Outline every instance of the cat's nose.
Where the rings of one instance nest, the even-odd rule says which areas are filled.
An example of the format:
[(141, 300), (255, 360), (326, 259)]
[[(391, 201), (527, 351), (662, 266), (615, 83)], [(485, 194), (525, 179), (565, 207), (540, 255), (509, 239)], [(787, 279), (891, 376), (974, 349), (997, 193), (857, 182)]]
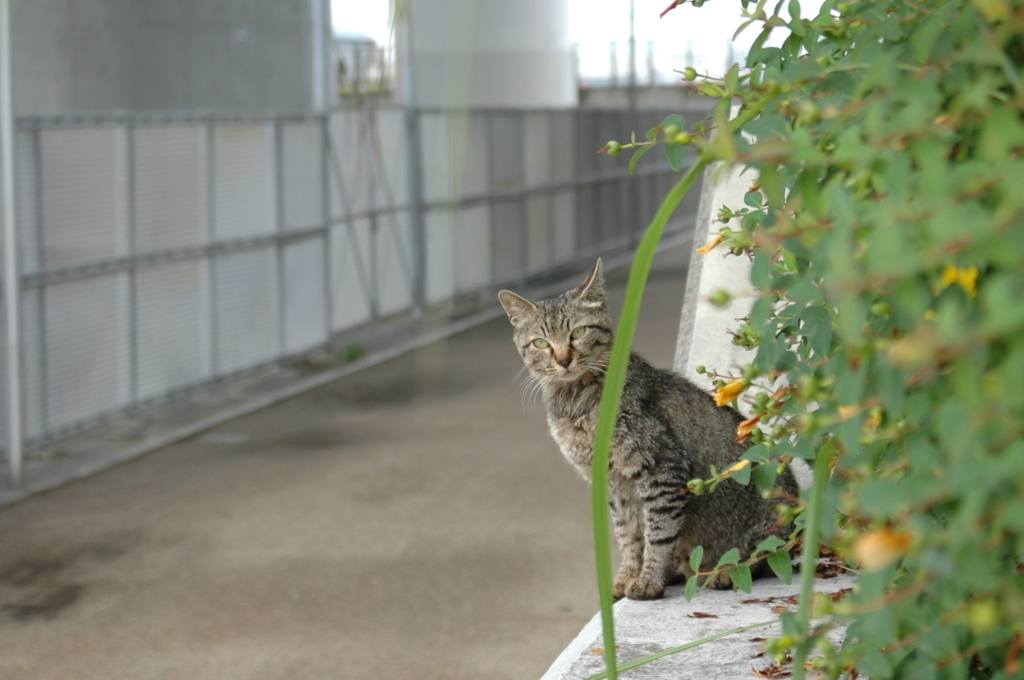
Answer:
[(556, 359), (556, 363), (567, 369), (572, 361), (572, 355), (567, 355), (564, 357)]

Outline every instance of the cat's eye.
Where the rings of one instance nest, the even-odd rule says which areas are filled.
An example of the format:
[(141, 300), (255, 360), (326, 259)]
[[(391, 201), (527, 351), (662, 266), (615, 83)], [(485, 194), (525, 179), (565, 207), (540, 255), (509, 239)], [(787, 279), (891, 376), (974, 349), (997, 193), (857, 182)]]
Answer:
[(582, 326), (576, 328), (572, 330), (570, 335), (572, 340), (578, 339), (582, 337), (586, 332), (587, 328)]
[(532, 343), (536, 347), (541, 349), (548, 348), (551, 344), (543, 338), (535, 338)]

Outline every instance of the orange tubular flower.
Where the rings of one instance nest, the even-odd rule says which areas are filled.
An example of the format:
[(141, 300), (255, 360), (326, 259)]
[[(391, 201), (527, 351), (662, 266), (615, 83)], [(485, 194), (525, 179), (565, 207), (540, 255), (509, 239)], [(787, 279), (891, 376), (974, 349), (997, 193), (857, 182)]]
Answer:
[(713, 238), (705, 245), (698, 249), (698, 252), (702, 255), (706, 255), (716, 246), (723, 241), (723, 237), (720, 233)]
[(716, 405), (720, 407), (728, 405), (731, 402), (740, 394), (744, 391), (745, 387), (743, 380), (737, 379), (726, 385), (717, 389), (714, 397)]
[(906, 553), (911, 541), (911, 537), (909, 533), (889, 528), (866, 532), (857, 538), (854, 548), (855, 555), (861, 567), (868, 571), (878, 571), (888, 566)]
[(760, 414), (744, 421), (737, 426), (737, 442), (741, 442), (748, 437), (763, 415)]

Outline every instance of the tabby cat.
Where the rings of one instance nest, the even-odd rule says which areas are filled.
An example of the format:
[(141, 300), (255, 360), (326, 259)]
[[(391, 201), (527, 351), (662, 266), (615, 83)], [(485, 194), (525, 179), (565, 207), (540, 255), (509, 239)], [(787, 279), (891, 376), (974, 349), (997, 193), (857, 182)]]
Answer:
[[(780, 528), (775, 508), (779, 498), (764, 499), (753, 484), (745, 486), (728, 479), (713, 492), (697, 495), (687, 492), (687, 483), (694, 478), (709, 479), (712, 465), (724, 471), (741, 456), (748, 445), (736, 442), (737, 426), (744, 418), (732, 408), (719, 408), (707, 393), (677, 374), (654, 368), (634, 352), (630, 359), (620, 412), (613, 437), (609, 466), (609, 504), (622, 563), (614, 581), (614, 596), (642, 600), (662, 598), (666, 584), (683, 577), (693, 577), (688, 555), (698, 546), (704, 546), (701, 573), (713, 569), (722, 555), (736, 546), (744, 559), (771, 533), (785, 538), (790, 530)], [(505, 289), (498, 296), (514, 328), (514, 340), (531, 376), (540, 384), (551, 433), (566, 458), (590, 482), (597, 414), (613, 339), (612, 322), (607, 306), (600, 258), (593, 271), (579, 287), (552, 299), (535, 303)], [(799, 491), (788, 469), (777, 478), (781, 497), (795, 497)], [(732, 582), (723, 572), (706, 585), (730, 589)], [(752, 568), (755, 576), (764, 571), (763, 560)]]

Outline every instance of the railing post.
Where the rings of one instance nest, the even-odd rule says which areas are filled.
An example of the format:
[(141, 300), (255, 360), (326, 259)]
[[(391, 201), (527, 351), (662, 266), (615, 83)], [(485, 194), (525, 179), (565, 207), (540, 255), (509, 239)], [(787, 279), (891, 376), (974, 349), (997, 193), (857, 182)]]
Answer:
[[(138, 267), (134, 260), (127, 273), (128, 281), (128, 307), (129, 381), (129, 402), (134, 405), (138, 401), (140, 380), (139, 371), (139, 319), (138, 296)], [(135, 121), (133, 117), (126, 126), (127, 183), (128, 219), (126, 240), (129, 257), (137, 253), (137, 223), (136, 136)]]
[[(205, 138), (207, 174), (207, 222), (208, 242), (211, 246), (217, 242), (217, 208), (216, 153), (215, 124), (212, 119), (207, 122), (205, 129)], [(220, 372), (220, 359), (218, 326), (219, 302), (217, 268), (217, 256), (215, 251), (210, 251), (207, 255), (209, 295), (210, 373), (210, 379), (215, 378)]]
[(379, 273), (378, 232), (378, 214), (376, 202), (376, 164), (373, 152), (373, 140), (376, 133), (375, 120), (376, 109), (371, 103), (370, 97), (364, 97), (363, 110), (364, 122), (364, 135), (363, 139), (366, 174), (367, 181), (366, 186), (367, 213), (369, 221), (369, 273), (371, 318), (376, 321), (380, 315), (380, 301), (381, 295)]
[(325, 313), (326, 341), (330, 342), (334, 329), (333, 253), (331, 247), (331, 238), (332, 222), (330, 188), (330, 160), (329, 156), (331, 152), (330, 135), (330, 125), (331, 109), (327, 108), (321, 120), (321, 152), (320, 156), (321, 184), (321, 197), (324, 231), (323, 238)]
[(405, 80), (405, 115), (407, 150), (408, 195), (407, 201), (411, 234), (411, 281), (413, 310), (416, 315), (422, 313), (426, 304), (426, 239), (423, 209), (422, 160), (421, 152), (420, 121), (417, 103), (413, 51), (414, 46), (413, 33), (413, 2), (408, 2), (404, 4), (405, 20), (404, 45), (405, 66), (403, 72)]
[(423, 208), (422, 168), (419, 123), (419, 112), (410, 104), (406, 109), (407, 142), (408, 148), (408, 200), (411, 235), (412, 292), (413, 308), (416, 315), (423, 312), (426, 302), (426, 241)]
[(275, 232), (277, 236), (275, 251), (277, 278), (276, 276), (278, 303), (278, 333), (279, 355), (283, 357), (287, 352), (287, 299), (285, 242), (286, 224), (284, 179), (284, 133), (281, 118), (275, 118), (270, 125), (273, 165), (275, 220)]
[(11, 476), (14, 484), (19, 487), (22, 482), (23, 434), (22, 423), (20, 341), (20, 290), (18, 234), (15, 220), (14, 161), (14, 136), (12, 94), (10, 13), (8, 0), (0, 0), (0, 145), (3, 154), (1, 162), (3, 217), (4, 283), (6, 333), (6, 354), (8, 453)]

